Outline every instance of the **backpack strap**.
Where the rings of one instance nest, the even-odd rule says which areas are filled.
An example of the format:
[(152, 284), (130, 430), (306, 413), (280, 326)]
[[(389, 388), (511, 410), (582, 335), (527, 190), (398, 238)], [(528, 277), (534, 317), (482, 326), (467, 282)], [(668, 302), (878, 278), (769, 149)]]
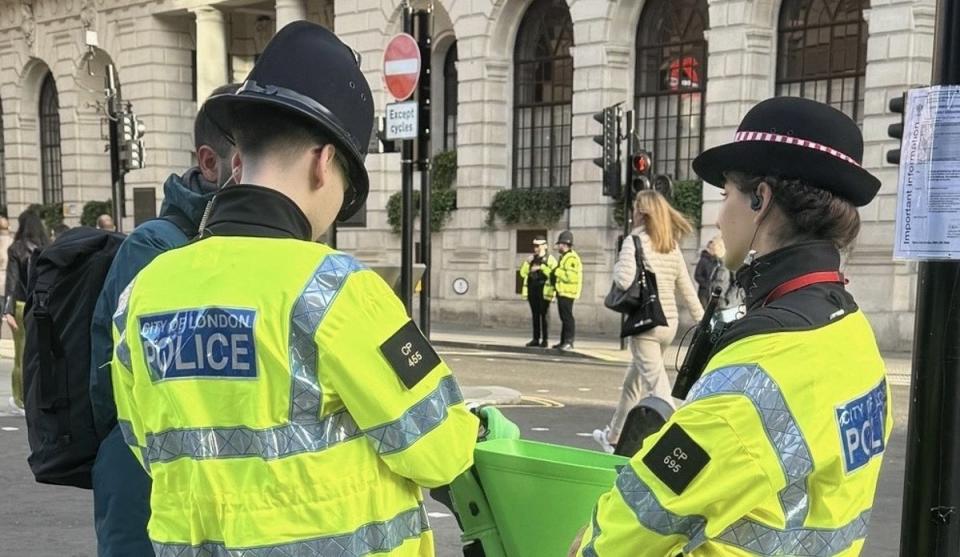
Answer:
[(58, 382), (54, 371), (55, 345), (52, 317), (49, 311), (49, 293), (53, 285), (47, 277), (38, 277), (31, 294), (32, 300), (32, 316), (36, 323), (38, 347), (39, 367), (38, 379), (39, 405), (42, 410), (50, 410), (69, 404), (66, 385), (67, 379), (65, 375)]

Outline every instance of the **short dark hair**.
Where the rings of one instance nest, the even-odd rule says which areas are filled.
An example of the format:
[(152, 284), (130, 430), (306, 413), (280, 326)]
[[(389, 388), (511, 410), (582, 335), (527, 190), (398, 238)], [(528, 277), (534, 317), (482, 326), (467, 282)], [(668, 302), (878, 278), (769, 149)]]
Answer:
[(231, 131), (238, 149), (246, 158), (261, 159), (268, 156), (285, 157), (291, 158), (298, 156), (308, 149), (318, 146), (333, 145), (336, 149), (334, 160), (339, 166), (349, 187), (349, 167), (345, 152), (315, 125), (311, 125), (310, 121), (288, 110), (262, 105), (239, 106), (230, 116), (235, 120)]
[[(204, 145), (211, 147), (221, 159), (226, 158), (230, 152), (232, 146), (224, 131), (209, 117), (205, 103), (200, 109), (195, 119), (194, 128), (195, 151)], [(210, 96), (235, 93), (241, 87), (237, 82), (220, 86), (213, 90)]]
[(849, 248), (859, 234), (860, 226), (860, 217), (857, 208), (849, 201), (829, 191), (814, 186), (802, 179), (790, 179), (771, 176), (752, 176), (737, 172), (727, 172), (723, 175), (735, 185), (740, 192), (747, 194), (754, 193), (761, 183), (767, 183), (771, 188), (774, 202), (787, 219), (788, 228), (778, 231), (779, 240), (785, 244), (808, 240), (819, 240), (830, 241), (839, 249), (843, 250)]

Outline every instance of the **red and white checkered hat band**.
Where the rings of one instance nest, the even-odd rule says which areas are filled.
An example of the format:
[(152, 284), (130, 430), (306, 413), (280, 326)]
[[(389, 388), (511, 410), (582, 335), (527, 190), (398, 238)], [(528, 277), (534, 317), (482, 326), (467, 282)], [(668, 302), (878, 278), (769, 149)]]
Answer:
[(789, 144), (814, 150), (820, 151), (853, 165), (860, 167), (861, 165), (849, 156), (830, 147), (811, 141), (774, 133), (756, 132), (741, 131), (736, 134), (735, 139), (736, 142), (747, 141), (759, 141)]

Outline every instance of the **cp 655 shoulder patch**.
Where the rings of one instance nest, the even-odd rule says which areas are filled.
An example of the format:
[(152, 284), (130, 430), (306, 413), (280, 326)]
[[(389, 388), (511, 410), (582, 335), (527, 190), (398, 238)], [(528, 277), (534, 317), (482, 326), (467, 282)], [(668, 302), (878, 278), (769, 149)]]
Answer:
[(885, 380), (869, 392), (836, 408), (836, 419), (839, 430), (841, 447), (844, 457), (845, 470), (848, 475), (865, 465), (874, 457), (884, 453), (885, 422), (887, 410), (887, 397)]
[(680, 495), (706, 466), (710, 460), (708, 453), (693, 440), (679, 425), (674, 423), (644, 457), (643, 462), (653, 474), (667, 485), (675, 494)]
[(441, 363), (441, 359), (414, 322), (410, 320), (380, 346), (380, 350), (384, 357), (407, 388), (412, 388)]

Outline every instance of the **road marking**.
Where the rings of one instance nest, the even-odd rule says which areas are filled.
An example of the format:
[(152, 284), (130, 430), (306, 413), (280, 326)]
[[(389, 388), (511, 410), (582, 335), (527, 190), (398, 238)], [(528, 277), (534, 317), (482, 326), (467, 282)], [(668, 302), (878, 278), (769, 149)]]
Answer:
[(453, 515), (447, 513), (439, 512), (429, 512), (427, 513), (430, 518), (449, 518)]
[(577, 389), (580, 392), (590, 392), (591, 390), (591, 388), (581, 387)]
[(551, 392), (548, 390), (550, 389), (539, 389), (535, 392), (543, 394)]
[(462, 360), (459, 358), (452, 358), (451, 361), (454, 362), (459, 362)]
[(517, 404), (497, 404), (496, 406), (500, 408), (538, 408), (542, 407), (555, 408), (563, 408), (564, 404), (556, 401), (540, 397), (522, 396), (521, 398), (521, 402)]
[(592, 438), (594, 434), (590, 433), (577, 433), (576, 436), (581, 437)]
[(542, 432), (546, 432), (551, 430), (549, 428), (541, 427), (531, 427), (531, 431)]
[(17, 431), (20, 429), (16, 427), (1, 427), (2, 431), (13, 432), (13, 431)]
[(485, 358), (485, 361), (490, 362), (495, 362), (498, 360), (494, 358)]

